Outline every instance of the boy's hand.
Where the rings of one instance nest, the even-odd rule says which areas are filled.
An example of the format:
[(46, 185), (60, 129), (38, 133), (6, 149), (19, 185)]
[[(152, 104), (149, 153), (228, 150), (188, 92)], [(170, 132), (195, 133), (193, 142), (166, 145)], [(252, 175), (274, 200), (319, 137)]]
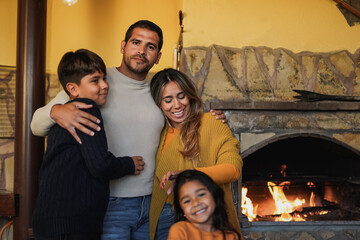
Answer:
[(140, 156), (134, 156), (132, 157), (131, 157), (134, 162), (135, 168), (134, 175), (139, 175), (141, 171), (145, 170), (144, 169), (145, 162), (144, 162), (142, 157)]
[(223, 111), (219, 110), (215, 110), (211, 109), (210, 112), (211, 112), (213, 116), (215, 116), (217, 120), (221, 120), (223, 123), (227, 123), (228, 121), (225, 114), (224, 115)]
[(86, 126), (96, 130), (100, 132), (100, 127), (96, 123), (100, 123), (100, 120), (90, 114), (80, 110), (81, 109), (87, 109), (93, 106), (84, 103), (76, 102), (72, 102), (62, 105), (54, 105), (51, 110), (50, 117), (58, 124), (65, 129), (69, 131), (72, 136), (81, 144), (81, 141), (75, 130), (75, 128), (93, 137), (94, 132), (85, 127)]

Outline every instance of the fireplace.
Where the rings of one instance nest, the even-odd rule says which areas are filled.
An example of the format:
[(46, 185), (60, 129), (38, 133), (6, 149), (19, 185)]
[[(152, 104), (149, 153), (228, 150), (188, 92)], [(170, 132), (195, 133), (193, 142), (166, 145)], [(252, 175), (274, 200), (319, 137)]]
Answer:
[(293, 134), (270, 144), (247, 156), (244, 160), (244, 164), (242, 180), (242, 211), (250, 221), (280, 221), (284, 222), (295, 221), (344, 221), (351, 220), (360, 221), (360, 155), (352, 150), (341, 145), (337, 142), (314, 135)]
[[(339, 136), (349, 136), (358, 130), (357, 123), (353, 122), (347, 129), (332, 117), (336, 115), (346, 122), (351, 119), (358, 118), (360, 103), (326, 102), (306, 103), (302, 102), (284, 103), (234, 103), (217, 101), (209, 104), (208, 108), (222, 109), (227, 114), (230, 127), (235, 135), (241, 141), (242, 149), (241, 155), (244, 162), (241, 179), (233, 186), (234, 198), (237, 207), (244, 236), (248, 239), (254, 240), (263, 239), (360, 239), (360, 151), (348, 144), (344, 143)], [(339, 110), (334, 110), (334, 105)], [(251, 202), (250, 208), (246, 207)]]
[[(182, 52), (181, 71), (188, 75), (196, 85), (206, 110), (213, 109), (223, 110), (227, 115), (232, 132), (241, 141), (241, 154), (244, 164), (241, 178), (232, 185), (233, 197), (241, 223), (244, 237), (249, 240), (280, 239), (289, 240), (293, 239), (326, 240), (360, 239), (360, 105), (360, 101), (347, 101), (360, 95), (360, 49), (353, 53), (345, 50), (316, 53), (307, 51), (295, 53), (288, 49), (280, 48), (275, 49), (264, 46), (246, 46), (242, 48), (234, 48), (216, 45), (205, 47), (185, 47)], [(299, 94), (293, 90), (304, 90), (333, 96), (338, 95), (343, 97), (310, 102), (300, 101), (295, 97)], [(242, 202), (246, 196), (251, 200), (257, 212), (251, 218), (242, 213)], [(285, 202), (284, 198), (295, 205), (284, 204), (283, 208), (274, 204)], [(242, 196), (242, 187), (247, 187), (247, 193)]]

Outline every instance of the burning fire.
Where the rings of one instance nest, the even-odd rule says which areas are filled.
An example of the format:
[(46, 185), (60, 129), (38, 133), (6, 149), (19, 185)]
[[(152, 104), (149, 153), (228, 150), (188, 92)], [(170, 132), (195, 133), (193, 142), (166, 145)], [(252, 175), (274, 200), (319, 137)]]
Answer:
[(278, 185), (272, 182), (267, 182), (268, 188), (274, 199), (276, 208), (274, 214), (278, 214), (282, 215), (276, 220), (279, 221), (305, 221), (305, 219), (299, 218), (294, 219), (290, 214), (296, 210), (301, 210), (301, 206), (305, 203), (305, 199), (302, 199), (296, 198), (295, 201), (289, 201), (286, 197), (283, 191), (284, 186), (288, 185), (291, 183), (289, 182), (283, 182)]
[(242, 213), (248, 217), (249, 221), (253, 221), (256, 217), (256, 214), (258, 205), (255, 206), (255, 210), (254, 208), (251, 199), (246, 196), (247, 194), (248, 189), (246, 187), (242, 187)]
[[(275, 205), (275, 209), (272, 214), (280, 217), (275, 217), (275, 221), (306, 221), (307, 214), (300, 215), (295, 212), (301, 212), (305, 203), (305, 199), (301, 198), (297, 198), (292, 201), (287, 198), (283, 190), (285, 186), (286, 187), (290, 185), (290, 182), (286, 181), (277, 184), (271, 182), (267, 182), (268, 189), (273, 197)], [(242, 213), (247, 216), (249, 221), (256, 221), (260, 214), (257, 212), (259, 205), (253, 206), (251, 199), (247, 196), (248, 190), (246, 187), (242, 187)], [(312, 191), (309, 201), (310, 207), (316, 207), (315, 196)], [(286, 165), (281, 166), (281, 172), (283, 176), (286, 176)], [(316, 188), (315, 184), (309, 181), (307, 184), (309, 188)], [(320, 215), (327, 214), (329, 211), (322, 211), (315, 214)], [(314, 213), (309, 213), (309, 215), (314, 215)]]

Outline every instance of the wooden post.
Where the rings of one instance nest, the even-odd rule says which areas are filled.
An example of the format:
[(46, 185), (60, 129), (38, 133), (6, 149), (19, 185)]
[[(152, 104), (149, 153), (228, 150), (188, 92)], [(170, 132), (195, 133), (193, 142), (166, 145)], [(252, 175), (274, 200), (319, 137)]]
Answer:
[(19, 216), (14, 219), (14, 240), (20, 240), (29, 239), (28, 232), (31, 227), (31, 220), (38, 187), (37, 176), (44, 149), (44, 143), (43, 138), (33, 136), (30, 129), (30, 124), (33, 112), (39, 107), (44, 105), (45, 93), (45, 76), (46, 36), (46, 0), (18, 0), (17, 46), (16, 75), (16, 92), (15, 115), (15, 160), (14, 191), (19, 197)]

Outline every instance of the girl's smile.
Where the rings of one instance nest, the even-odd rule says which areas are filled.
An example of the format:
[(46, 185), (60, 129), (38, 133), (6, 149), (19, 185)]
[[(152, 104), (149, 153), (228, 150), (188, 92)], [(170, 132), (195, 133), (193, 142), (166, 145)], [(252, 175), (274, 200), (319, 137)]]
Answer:
[(179, 191), (179, 195), (180, 205), (184, 212), (186, 218), (193, 224), (198, 228), (204, 231), (208, 232), (213, 231), (212, 226), (212, 219), (215, 208), (215, 203), (213, 198), (207, 187), (198, 181), (194, 179), (193, 181), (189, 181), (182, 185)]

